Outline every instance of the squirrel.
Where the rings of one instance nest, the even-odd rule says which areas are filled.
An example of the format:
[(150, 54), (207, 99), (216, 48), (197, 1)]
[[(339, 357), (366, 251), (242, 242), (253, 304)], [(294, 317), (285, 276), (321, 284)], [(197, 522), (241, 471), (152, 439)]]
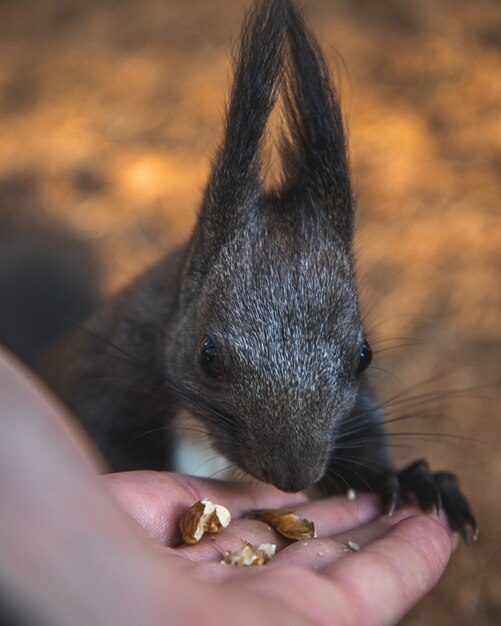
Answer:
[[(222, 142), (217, 152), (194, 228), (189, 240), (135, 280), (90, 321), (85, 332), (76, 332), (63, 351), (54, 386), (82, 422), (113, 470), (174, 470), (177, 444), (175, 419), (183, 411), (189, 411), (219, 453), (249, 475), (290, 493), (316, 486), (331, 495), (352, 489), (380, 494), (383, 511), (390, 514), (403, 502), (417, 500), (422, 510), (444, 509), (451, 528), (462, 533), (465, 540), (477, 534), (477, 522), (452, 473), (432, 471), (424, 459), (399, 470), (393, 465), (385, 432), (383, 410), (369, 384), (366, 372), (373, 358), (360, 311), (352, 249), (355, 207), (340, 104), (320, 48), (292, 0), (259, 0), (246, 16), (242, 29)], [(263, 139), (271, 113), (280, 97), (285, 114), (280, 140), (281, 182), (271, 190), (264, 187)]]

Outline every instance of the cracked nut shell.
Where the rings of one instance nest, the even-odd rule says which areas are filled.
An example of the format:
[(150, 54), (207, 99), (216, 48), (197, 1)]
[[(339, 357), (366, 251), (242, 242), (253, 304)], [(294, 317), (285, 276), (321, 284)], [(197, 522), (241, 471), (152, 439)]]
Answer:
[(222, 528), (226, 528), (231, 520), (231, 514), (224, 506), (214, 503), (208, 499), (204, 499), (197, 502), (184, 514), (179, 523), (179, 528), (184, 542), (188, 544), (197, 544), (205, 533), (218, 533)]

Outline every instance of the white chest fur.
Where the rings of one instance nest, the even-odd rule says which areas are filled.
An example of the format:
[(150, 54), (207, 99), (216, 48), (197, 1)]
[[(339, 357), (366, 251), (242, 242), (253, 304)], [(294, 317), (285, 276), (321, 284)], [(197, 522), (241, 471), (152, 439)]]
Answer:
[[(236, 466), (213, 448), (208, 434), (203, 424), (187, 411), (182, 411), (174, 423), (176, 442), (174, 457), (174, 465), (175, 471), (193, 476), (213, 478), (223, 480), (236, 479)], [(243, 477), (239, 470), (238, 477), (241, 481)]]

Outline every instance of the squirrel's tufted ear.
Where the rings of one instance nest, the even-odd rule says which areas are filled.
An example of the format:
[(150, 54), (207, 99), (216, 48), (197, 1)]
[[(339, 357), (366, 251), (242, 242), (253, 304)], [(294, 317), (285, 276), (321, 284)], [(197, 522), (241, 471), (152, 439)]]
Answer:
[(233, 86), (226, 114), (224, 139), (216, 157), (206, 190), (195, 235), (200, 245), (210, 249), (212, 243), (216, 245), (239, 224), (239, 212), (244, 211), (247, 203), (260, 195), (260, 159), (262, 139), (270, 114), (277, 99), (284, 66), (285, 47), (288, 18), (288, 2), (281, 0), (261, 0), (247, 15), (241, 31), (239, 49), (236, 56)]
[(288, 131), (282, 138), (281, 149), (285, 187), (301, 198), (305, 205), (311, 205), (328, 217), (340, 241), (351, 244), (353, 227), (354, 209), (343, 121), (338, 97), (330, 80), (328, 69), (318, 44), (308, 29), (300, 12), (288, 2), (289, 12), (287, 35), (288, 51), (283, 93)]

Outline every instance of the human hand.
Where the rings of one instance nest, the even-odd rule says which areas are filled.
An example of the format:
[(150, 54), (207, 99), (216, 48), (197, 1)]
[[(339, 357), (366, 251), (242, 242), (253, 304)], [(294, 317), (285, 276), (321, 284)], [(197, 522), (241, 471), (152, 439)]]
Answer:
[[(270, 486), (233, 484), (151, 472), (135, 472), (99, 477), (97, 456), (71, 417), (18, 365), (5, 356), (0, 361), (0, 491), (2, 506), (0, 521), (0, 583), (13, 602), (34, 623), (85, 625), (164, 624), (249, 624), (392, 624), (438, 581), (457, 539), (447, 530), (446, 520), (405, 508), (392, 517), (380, 517), (376, 498), (361, 496), (354, 502), (339, 497), (308, 503), (302, 495), (283, 494)], [(196, 546), (180, 546), (176, 522), (189, 506), (204, 496), (228, 507), (237, 521), (212, 540), (206, 537)], [(248, 509), (295, 505), (299, 514), (315, 521), (319, 538), (290, 544), (261, 522), (239, 518)], [(278, 544), (278, 555), (264, 567), (235, 568), (219, 563), (223, 551), (240, 548), (243, 539), (255, 544), (270, 542)], [(344, 550), (348, 539), (360, 545), (358, 553)]]
[[(393, 517), (381, 516), (378, 498), (364, 494), (353, 501), (338, 497), (308, 502), (304, 496), (285, 494), (265, 484), (246, 485), (199, 479), (181, 475), (149, 472), (131, 472), (108, 475), (105, 479), (114, 497), (157, 544), (164, 546), (162, 553), (179, 556), (188, 561), (185, 571), (193, 574), (196, 579), (223, 586), (226, 591), (225, 605), (230, 615), (248, 614), (250, 624), (265, 623), (276, 624), (280, 610), (292, 610), (292, 616), (283, 618), (285, 624), (392, 624), (405, 614), (438, 580), (457, 541), (448, 529), (445, 517), (423, 514), (415, 508), (400, 509)], [(190, 505), (204, 496), (229, 508), (234, 521), (218, 535), (206, 535), (196, 546), (187, 546), (181, 543), (177, 522)], [(318, 538), (299, 542), (288, 541), (262, 522), (240, 517), (251, 509), (294, 506), (299, 516), (315, 521)], [(277, 556), (264, 567), (237, 568), (220, 564), (223, 552), (237, 550), (247, 541), (257, 546), (263, 543), (277, 543)], [(253, 606), (267, 599), (273, 601), (274, 611), (257, 619)], [(352, 552), (347, 545), (348, 541), (358, 544), (360, 551)], [(236, 592), (241, 592), (241, 599), (236, 599)]]

